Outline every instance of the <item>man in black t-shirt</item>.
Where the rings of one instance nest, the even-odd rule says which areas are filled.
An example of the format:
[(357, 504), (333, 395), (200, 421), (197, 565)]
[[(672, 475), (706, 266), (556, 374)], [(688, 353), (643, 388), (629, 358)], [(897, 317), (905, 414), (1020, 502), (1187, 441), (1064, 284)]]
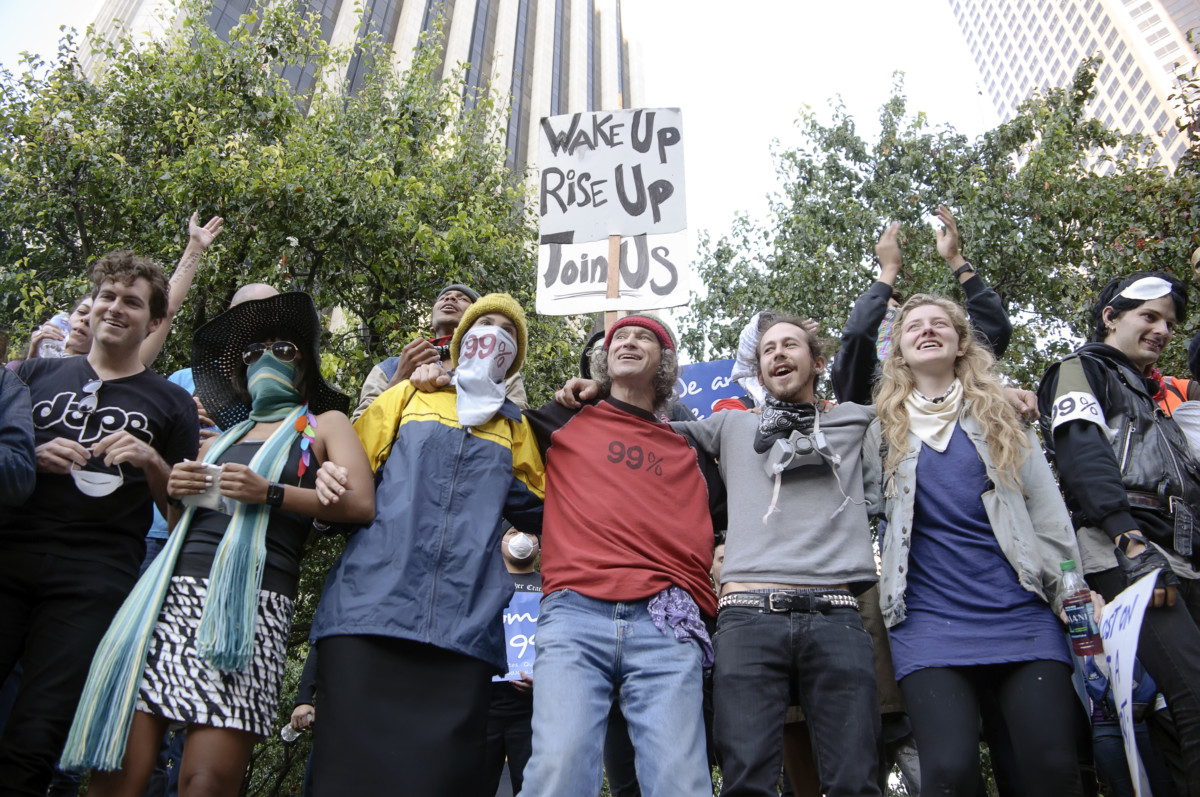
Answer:
[(0, 680), (19, 658), (24, 670), (22, 683), (0, 741), (0, 795), (43, 795), (69, 729), (95, 648), (135, 581), (154, 502), (165, 511), (167, 481), (172, 464), (198, 453), (198, 421), (195, 406), (187, 392), (147, 370), (138, 357), (142, 341), (163, 323), (167, 307), (167, 284), (160, 267), (129, 252), (112, 252), (93, 265), (94, 301), (90, 321), (95, 340), (87, 357), (26, 361), (17, 372), (30, 387), (38, 478), (32, 495), (24, 504), (0, 515)]

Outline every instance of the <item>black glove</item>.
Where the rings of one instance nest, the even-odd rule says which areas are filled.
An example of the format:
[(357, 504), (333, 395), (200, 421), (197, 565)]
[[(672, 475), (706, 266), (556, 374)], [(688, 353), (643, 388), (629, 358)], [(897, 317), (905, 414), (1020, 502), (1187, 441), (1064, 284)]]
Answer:
[[(1126, 586), (1130, 586), (1155, 569), (1160, 569), (1155, 588), (1177, 587), (1180, 583), (1165, 557), (1158, 549), (1150, 545), (1142, 535), (1126, 534), (1124, 539), (1125, 545), (1118, 545), (1115, 552), (1118, 563), (1125, 576)], [(1133, 558), (1127, 556), (1123, 548), (1135, 541), (1145, 544), (1145, 550)]]

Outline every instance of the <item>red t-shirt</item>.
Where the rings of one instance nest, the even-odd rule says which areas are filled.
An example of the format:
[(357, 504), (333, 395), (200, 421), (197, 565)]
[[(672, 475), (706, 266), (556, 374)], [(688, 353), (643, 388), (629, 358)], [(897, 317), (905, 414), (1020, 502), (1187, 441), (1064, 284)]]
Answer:
[[(716, 598), (709, 578), (714, 542), (709, 486), (712, 479), (721, 484), (714, 464), (689, 446), (685, 438), (637, 407), (610, 399), (574, 412), (553, 404), (527, 414), (542, 447), (546, 468), (546, 489), (542, 549), (543, 591), (548, 594), (567, 587), (591, 598), (613, 601), (632, 601), (648, 598), (674, 584), (687, 591), (705, 614), (716, 615)], [(723, 492), (715, 502), (723, 506)]]

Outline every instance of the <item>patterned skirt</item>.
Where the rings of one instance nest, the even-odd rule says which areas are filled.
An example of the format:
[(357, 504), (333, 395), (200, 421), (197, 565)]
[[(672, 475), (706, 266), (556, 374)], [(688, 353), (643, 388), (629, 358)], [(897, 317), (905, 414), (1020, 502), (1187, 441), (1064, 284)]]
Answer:
[(196, 636), (207, 592), (208, 579), (175, 575), (171, 583), (151, 639), (136, 709), (171, 720), (173, 730), (192, 724), (247, 731), (261, 737), (269, 736), (272, 732), (286, 659), (288, 635), (294, 608), (293, 600), (283, 595), (263, 590), (259, 593), (253, 657), (244, 672), (222, 672), (209, 667), (196, 652)]

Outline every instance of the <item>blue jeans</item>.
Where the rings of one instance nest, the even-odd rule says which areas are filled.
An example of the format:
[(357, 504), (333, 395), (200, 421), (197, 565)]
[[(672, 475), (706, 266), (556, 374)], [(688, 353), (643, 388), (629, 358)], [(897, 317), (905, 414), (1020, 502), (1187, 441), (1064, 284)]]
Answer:
[(767, 613), (755, 608), (727, 607), (720, 611), (714, 638), (715, 656), (713, 693), (715, 742), (723, 776), (722, 796), (776, 795), (782, 756), (782, 735), (788, 705), (801, 705), (805, 715), (823, 791), (830, 797), (879, 797), (877, 777), (879, 740), (881, 728), (872, 642), (853, 608), (831, 608), (823, 612)]
[(619, 700), (635, 750), (637, 778), (646, 797), (694, 797), (712, 794), (711, 778), (706, 758), (702, 702), (701, 650), (695, 640), (679, 641), (655, 627), (647, 609), (648, 601), (614, 602), (592, 599), (569, 590), (560, 590), (543, 597), (538, 623), (534, 675), (533, 754), (525, 770), (522, 797), (571, 797), (600, 794), (602, 779), (602, 752), (609, 713), (614, 700)]

